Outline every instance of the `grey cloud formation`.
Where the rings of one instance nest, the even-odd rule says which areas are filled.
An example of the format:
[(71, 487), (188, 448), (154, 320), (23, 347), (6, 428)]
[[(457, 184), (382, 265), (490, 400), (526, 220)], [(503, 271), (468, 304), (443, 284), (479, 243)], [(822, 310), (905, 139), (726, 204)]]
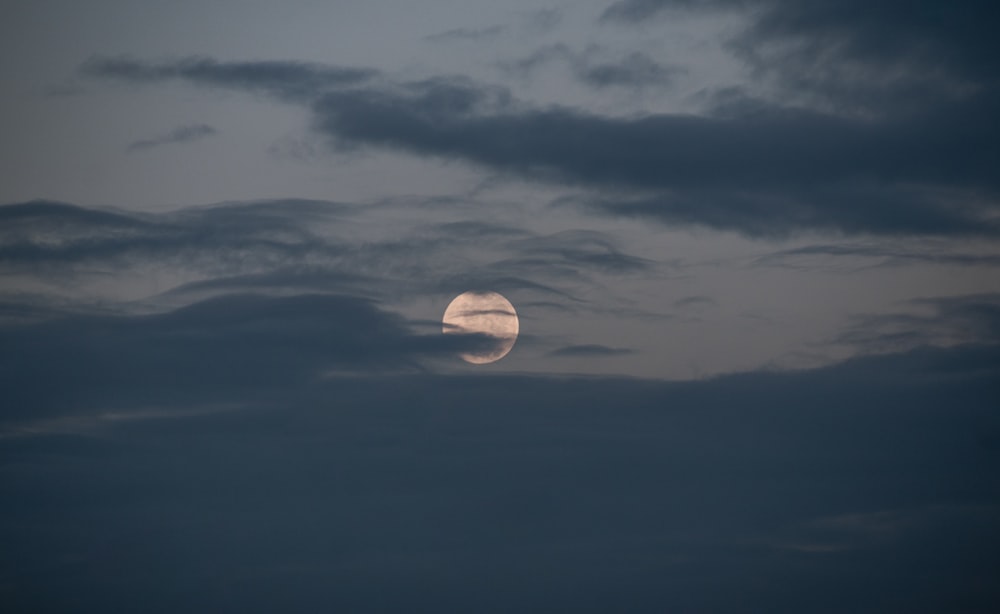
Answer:
[[(457, 83), (423, 84), (402, 95), (349, 91), (325, 94), (315, 106), (320, 128), (337, 139), (465, 159), (507, 172), (601, 187), (672, 191), (634, 203), (608, 200), (607, 214), (645, 215), (668, 222), (706, 225), (754, 234), (781, 234), (801, 228), (884, 234), (995, 234), (998, 226), (987, 217), (997, 206), (968, 194), (972, 190), (996, 193), (997, 140), (979, 131), (987, 109), (979, 107), (958, 130), (949, 130), (935, 118), (923, 117), (919, 122), (872, 124), (800, 110), (781, 110), (737, 119), (663, 115), (634, 119), (599, 117), (564, 109), (495, 112), (482, 92)], [(907, 187), (912, 183), (953, 188), (949, 195)]]
[(254, 78), (260, 68), (257, 63), (211, 64), (214, 70), (188, 75), (191, 62), (163, 65), (92, 60), (88, 71), (136, 82), (178, 76), (206, 85), (294, 92), (308, 100), (316, 128), (336, 145), (366, 145), (468, 161), (498, 171), (601, 190), (588, 208), (610, 215), (642, 216), (672, 224), (695, 224), (760, 236), (783, 235), (803, 229), (849, 233), (995, 236), (998, 184), (995, 169), (1000, 163), (1000, 137), (993, 128), (991, 94), (970, 97), (950, 105), (928, 107), (919, 113), (878, 119), (839, 116), (815, 110), (768, 106), (725, 116), (652, 115), (635, 118), (608, 117), (560, 107), (535, 108), (515, 100), (505, 89), (482, 86), (466, 79), (434, 79), (383, 86), (324, 76), (331, 70), (296, 65), (295, 70)]
[[(927, 194), (899, 185), (912, 182), (958, 188), (997, 190), (992, 164), (997, 158), (997, 146), (972, 118), (962, 131), (948, 131), (934, 118), (921, 118), (921, 124), (870, 125), (810, 112), (786, 110), (738, 119), (659, 115), (636, 119), (597, 117), (566, 109), (491, 113), (481, 92), (456, 84), (424, 84), (405, 96), (349, 91), (325, 94), (316, 105), (320, 128), (339, 139), (474, 161), (501, 170), (581, 184), (618, 188), (676, 190), (676, 197), (653, 199), (664, 218), (715, 225), (743, 226), (739, 216), (776, 228), (800, 226), (878, 232), (934, 232), (953, 233), (996, 232), (995, 224), (986, 220), (973, 201), (952, 205), (933, 192)], [(985, 108), (980, 108), (976, 119), (985, 119)], [(927, 130), (924, 120), (940, 128)], [(959, 191), (959, 201), (969, 199)], [(945, 151), (956, 157), (944, 159)]]
[(217, 130), (211, 126), (204, 124), (192, 124), (178, 127), (166, 134), (148, 139), (140, 140), (135, 141), (128, 146), (128, 151), (142, 151), (169, 144), (184, 143), (200, 140), (213, 135), (217, 134)]

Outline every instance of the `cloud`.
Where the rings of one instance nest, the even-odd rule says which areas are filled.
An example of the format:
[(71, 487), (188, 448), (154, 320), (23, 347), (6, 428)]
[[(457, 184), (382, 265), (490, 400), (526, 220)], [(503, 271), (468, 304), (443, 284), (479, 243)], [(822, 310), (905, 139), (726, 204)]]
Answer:
[(556, 8), (548, 8), (529, 11), (522, 16), (530, 27), (543, 32), (549, 31), (561, 23), (566, 15), (564, 9)]
[(918, 311), (863, 315), (855, 316), (851, 325), (837, 337), (836, 342), (862, 349), (867, 352), (895, 352), (930, 345), (948, 346), (958, 344), (992, 344), (1000, 340), (1000, 294), (977, 294), (909, 300), (909, 305)]
[[(638, 22), (654, 16), (660, 12), (673, 7), (682, 7), (697, 5), (697, 1), (686, 0), (621, 0), (609, 6), (601, 15), (601, 20), (606, 21)], [(709, 1), (703, 4), (711, 4)], [(723, 2), (716, 2), (717, 5)]]
[(0, 326), (26, 324), (78, 314), (107, 314), (116, 312), (116, 307), (108, 305), (97, 299), (64, 298), (41, 293), (16, 290), (16, 282), (11, 282), (11, 288), (0, 293)]
[(528, 234), (525, 230), (511, 226), (475, 220), (464, 220), (455, 222), (446, 222), (434, 225), (434, 230), (444, 236), (459, 240), (470, 240), (478, 241), (501, 237), (522, 237)]
[(743, 15), (747, 25), (730, 39), (728, 48), (755, 69), (758, 76), (774, 77), (785, 100), (791, 96), (844, 113), (883, 114), (919, 113), (926, 105), (949, 104), (971, 95), (984, 95), (994, 100), (998, 81), (995, 59), (1000, 48), (989, 26), (1000, 14), (995, 3), (979, 0), (964, 3), (961, 8), (900, 0), (882, 1), (876, 9), (861, 0), (833, 3), (822, 0), (624, 0), (610, 5), (601, 18), (604, 22), (642, 23), (664, 12), (732, 11)]
[(634, 350), (623, 348), (617, 348), (596, 344), (580, 344), (561, 347), (548, 353), (549, 356), (574, 358), (577, 357), (611, 357), (632, 354)]
[(148, 139), (135, 141), (128, 146), (128, 151), (142, 151), (169, 144), (193, 142), (217, 134), (216, 129), (206, 124), (192, 124), (178, 127), (166, 134)]
[(377, 76), (377, 71), (368, 69), (346, 68), (314, 63), (289, 61), (221, 62), (208, 58), (197, 57), (159, 63), (148, 63), (122, 56), (114, 58), (95, 57), (82, 64), (83, 73), (91, 76), (109, 78), (132, 83), (151, 83), (171, 79), (178, 79), (216, 87), (221, 86), (264, 93), (286, 100), (300, 100), (314, 95), (316, 91), (330, 87), (343, 86), (361, 83)]
[[(810, 372), (749, 374), (688, 383), (596, 378), (444, 376), (429, 374), (335, 378), (278, 387), (263, 395), (256, 378), (268, 371), (247, 368), (254, 360), (269, 361), (283, 373), (282, 359), (295, 358), (291, 345), (272, 356), (231, 357), (203, 375), (217, 388), (151, 384), (132, 401), (169, 410), (171, 395), (192, 395), (187, 415), (91, 421), (78, 430), (26, 432), (0, 440), (5, 462), (0, 529), (6, 603), (59, 610), (69, 603), (97, 611), (124, 602), (152, 600), (178, 610), (312, 610), (318, 604), (338, 610), (395, 611), (519, 611), (544, 602), (576, 611), (662, 612), (665, 602), (713, 612), (755, 611), (763, 600), (776, 612), (813, 610), (818, 590), (830, 611), (861, 611), (890, 604), (901, 611), (943, 611), (956, 602), (987, 611), (1000, 599), (993, 578), (998, 570), (996, 508), (1000, 495), (995, 477), (1000, 455), (977, 444), (981, 420), (995, 414), (1000, 353), (952, 349), (868, 358)], [(132, 412), (116, 385), (83, 376), (57, 406), (65, 413), (93, 401), (99, 416), (112, 403)], [(356, 318), (320, 327), (325, 333), (359, 322), (387, 322), (357, 303), (326, 302), (339, 316), (360, 308)], [(153, 327), (178, 333), (209, 316), (199, 308)], [(13, 379), (19, 399), (24, 389), (54, 397), (56, 388), (37, 378)], [(119, 362), (174, 349), (134, 343)], [(237, 317), (234, 325), (255, 339), (269, 328)], [(117, 375), (138, 391), (146, 384), (133, 368)], [(286, 313), (288, 303), (268, 302), (253, 309)], [(41, 376), (59, 364), (31, 361)], [(313, 356), (321, 346), (296, 336)], [(3, 404), (8, 417), (20, 404)]]
[(783, 238), (804, 230), (839, 235), (869, 235), (889, 237), (996, 237), (1000, 231), (993, 212), (997, 204), (976, 202), (978, 195), (959, 192), (946, 195), (910, 187), (850, 182), (804, 187), (793, 184), (781, 188), (776, 177), (774, 187), (757, 186), (748, 190), (735, 187), (674, 189), (649, 196), (600, 196), (590, 195), (562, 197), (552, 202), (558, 206), (574, 206), (603, 215), (651, 220), (670, 225), (688, 226), (692, 225), (739, 232), (750, 237)]
[(486, 39), (493, 39), (506, 31), (506, 27), (499, 25), (479, 28), (457, 28), (424, 37), (426, 41), (434, 42), (479, 41)]
[(576, 56), (567, 44), (561, 43), (555, 43), (540, 47), (530, 54), (517, 60), (504, 62), (499, 65), (509, 72), (526, 76), (540, 66), (552, 61), (563, 59), (573, 60)]
[(834, 6), (820, 1), (800, 2), (766, 0), (760, 5), (764, 10), (748, 30), (733, 43), (736, 50), (759, 66), (771, 64), (786, 87), (807, 90), (844, 107), (899, 113), (927, 104), (942, 103), (999, 86), (995, 61), (1000, 47), (987, 24), (1000, 16), (996, 3), (978, 0), (964, 4), (961, 9), (927, 3), (917, 6), (898, 0), (883, 3), (875, 10), (859, 10), (865, 4), (856, 0)]
[(335, 203), (288, 199), (187, 209), (159, 216), (89, 209), (67, 204), (42, 201), (0, 206), (0, 220), (5, 222), (0, 238), (0, 268), (29, 270), (37, 274), (47, 272), (61, 274), (98, 265), (149, 262), (194, 267), (206, 267), (217, 272), (339, 254), (337, 247), (326, 242), (309, 230), (309, 226), (332, 220), (346, 210)]
[(695, 295), (697, 296), (688, 296), (674, 301), (673, 306), (676, 308), (699, 308), (716, 304), (715, 299), (705, 296)]
[[(402, 226), (392, 229), (368, 217), (373, 207), (325, 201), (280, 199), (216, 204), (156, 214), (141, 214), (99, 210), (42, 201), (0, 206), (0, 271), (10, 275), (27, 275), (50, 284), (55, 293), (82, 280), (107, 277), (112, 272), (118, 284), (139, 283), (150, 275), (172, 280), (173, 287), (153, 289), (156, 294), (139, 302), (146, 308), (158, 309), (233, 292), (255, 292), (284, 296), (295, 293), (341, 293), (383, 300), (402, 297), (454, 295), (476, 287), (517, 294), (525, 300), (557, 297), (583, 311), (599, 308), (575, 296), (578, 290), (600, 286), (602, 278), (653, 274), (659, 263), (628, 253), (605, 233), (593, 231), (567, 231), (540, 236), (519, 227), (497, 223), (464, 221)], [(375, 222), (383, 229), (377, 239), (361, 232)], [(0, 293), (0, 300), (17, 303), (8, 293)]]
[(671, 84), (676, 77), (684, 71), (677, 67), (667, 66), (657, 62), (647, 55), (640, 52), (632, 52), (618, 62), (596, 63), (583, 67), (579, 74), (582, 80), (596, 87), (602, 88), (609, 87), (632, 87), (636, 88), (651, 87), (664, 87)]
[[(929, 264), (934, 265), (974, 267), (991, 267), (1000, 266), (1000, 255), (973, 250), (959, 251), (949, 248), (939, 248), (923, 243), (919, 245), (900, 244), (896, 245), (860, 243), (844, 243), (840, 244), (819, 244), (780, 250), (761, 256), (754, 261), (754, 265), (775, 266), (805, 270), (828, 269), (853, 271), (859, 268), (892, 267)], [(857, 265), (843, 264), (843, 260), (853, 263), (862, 262)]]
[(350, 292), (362, 295), (370, 293), (381, 285), (384, 281), (375, 277), (331, 269), (327, 267), (303, 265), (279, 267), (256, 273), (215, 277), (182, 284), (167, 291), (171, 295), (193, 297), (207, 297), (230, 292), (265, 292), (269, 293), (314, 292), (323, 288), (334, 288), (341, 292)]
[[(279, 387), (305, 385), (336, 369), (366, 372), (421, 368), (424, 359), (492, 348), (492, 341), (480, 335), (418, 335), (411, 332), (405, 320), (384, 311), (367, 299), (349, 296), (306, 294), (278, 297), (249, 294), (228, 294), (165, 312), (146, 315), (110, 314), (74, 314), (23, 325), (9, 324), (0, 328), (3, 350), (0, 367), (19, 386), (8, 390), (11, 405), (1, 419), (9, 421), (42, 416), (68, 407), (101, 408), (139, 403), (148, 396), (159, 403), (212, 402), (239, 389), (241, 399)], [(60, 386), (46, 387), (45, 381), (58, 381)]]
[(97, 210), (78, 207), (67, 203), (39, 200), (26, 203), (17, 203), (0, 206), (0, 221), (5, 222), (0, 230), (6, 239), (18, 233), (29, 232), (36, 230), (51, 232), (70, 228), (86, 230), (99, 228), (126, 229), (139, 226), (143, 223), (132, 215), (121, 212)]
[(940, 504), (925, 507), (844, 514), (817, 518), (787, 529), (785, 536), (775, 539), (774, 544), (776, 548), (816, 554), (840, 553), (850, 551), (870, 552), (882, 548), (893, 548), (906, 547), (913, 542), (922, 542), (930, 536), (939, 537), (948, 532), (946, 526), (960, 524), (983, 527), (999, 512), (1000, 508), (989, 505)]
[[(960, 131), (928, 130), (923, 123), (874, 125), (801, 110), (776, 110), (764, 115), (736, 118), (659, 115), (635, 119), (600, 117), (566, 109), (512, 111), (508, 105), (490, 100), (485, 92), (459, 83), (423, 83), (404, 95), (351, 91), (326, 93), (315, 106), (320, 129), (338, 139), (425, 154), (462, 158), (499, 170), (539, 178), (613, 189), (672, 190), (667, 194), (630, 205), (608, 200), (607, 213), (644, 214), (669, 222), (692, 223), (739, 230), (752, 234), (782, 233), (802, 227), (850, 232), (940, 234), (996, 234), (996, 224), (988, 219), (996, 204), (975, 199), (967, 190), (996, 191), (995, 174), (986, 170), (995, 148), (972, 134), (974, 121)], [(949, 194), (911, 187), (907, 184), (953, 187)], [(952, 151), (959, 159), (945, 162), (942, 151)]]
[(584, 84), (597, 88), (622, 87), (631, 89), (664, 88), (671, 86), (678, 75), (685, 72), (683, 68), (658, 62), (646, 54), (639, 52), (632, 52), (618, 59), (609, 60), (601, 48), (593, 45), (580, 52), (575, 51), (565, 44), (557, 43), (542, 47), (526, 57), (513, 61), (501, 63), (501, 67), (508, 72), (522, 76), (526, 76), (545, 64), (557, 61), (562, 61), (569, 65), (574, 76)]
[(609, 215), (642, 216), (669, 224), (700, 225), (758, 236), (779, 236), (803, 230), (884, 235), (997, 235), (1000, 230), (996, 222), (1000, 133), (994, 135), (990, 97), (973, 97), (953, 106), (928, 108), (920, 114), (878, 119), (846, 117), (809, 109), (768, 106), (738, 115), (708, 116), (662, 114), (625, 118), (598, 115), (564, 107), (536, 108), (515, 100), (508, 91), (457, 78), (436, 78), (386, 85), (365, 84), (357, 79), (330, 79), (326, 73), (347, 71), (298, 65), (279, 79), (266, 70), (257, 82), (258, 63), (209, 64), (213, 70), (191, 72), (192, 61), (169, 65), (129, 64), (127, 70), (93, 60), (89, 70), (131, 81), (181, 77), (205, 85), (247, 89), (278, 88), (280, 97), (291, 88), (313, 113), (314, 127), (336, 146), (369, 146), (471, 162), (495, 171), (588, 188), (587, 209)]
[[(750, 372), (686, 382), (519, 373), (499, 376), (438, 374), (440, 360), (490, 343), (481, 336), (428, 334), (372, 297), (387, 283), (439, 292), (445, 285), (505, 281), (531, 296), (560, 296), (549, 308), (586, 309), (586, 303), (555, 294), (595, 276), (649, 275), (655, 264), (629, 254), (605, 233), (575, 230), (543, 235), (492, 222), (426, 223), (352, 243), (366, 207), (318, 201), (261, 201), (190, 208), (158, 215), (103, 211), (46, 201), (0, 207), (5, 265), (20, 273), (44, 262), (54, 271), (124, 260), (126, 264), (185, 253), (206, 270), (228, 269), (213, 262), (272, 254), (173, 289), (184, 303), (138, 314), (122, 303), (85, 308), (25, 295), (1, 303), (0, 368), (4, 381), (0, 426), (4, 506), (0, 507), (0, 600), (14, 608), (106, 610), (127, 601), (164, 603), (170, 610), (350, 610), (483, 611), (481, 594), (494, 595), (485, 610), (518, 611), (544, 601), (576, 611), (662, 611), (664, 603), (684, 603), (699, 611), (745, 611), (748, 590), (787, 611), (809, 610), (817, 590), (837, 581), (827, 602), (834, 611), (858, 611), (871, 601), (871, 576), (878, 571), (880, 604), (892, 599), (901, 611), (939, 610), (958, 597), (983, 609), (1000, 599), (993, 584), (977, 581), (999, 569), (995, 515), (1000, 427), (996, 415), (1000, 354), (996, 296), (933, 299), (914, 306), (931, 312), (907, 325), (916, 331), (965, 330), (948, 348), (911, 343), (901, 352), (864, 356), (824, 368), (789, 372)], [(553, 350), (552, 361), (624, 357), (627, 348), (579, 343)], [(442, 268), (463, 244), (493, 253), (479, 271), (465, 261)], [(331, 594), (330, 577), (344, 582)]]
[(650, 271), (656, 265), (653, 261), (624, 253), (605, 232), (579, 231), (563, 231), (547, 235), (515, 240), (508, 244), (516, 250), (517, 256), (497, 262), (495, 266), (509, 270), (531, 270), (543, 266), (551, 270), (556, 276), (576, 276), (583, 272), (599, 272), (617, 275)]

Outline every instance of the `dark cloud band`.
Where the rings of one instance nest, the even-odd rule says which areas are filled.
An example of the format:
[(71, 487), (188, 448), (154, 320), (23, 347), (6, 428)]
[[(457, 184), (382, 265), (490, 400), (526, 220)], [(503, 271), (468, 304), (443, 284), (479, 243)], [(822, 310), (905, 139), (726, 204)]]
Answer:
[(958, 106), (936, 107), (900, 118), (858, 119), (808, 110), (757, 106), (751, 112), (722, 116), (653, 115), (639, 118), (606, 117), (566, 108), (535, 109), (512, 98), (508, 92), (462, 79), (438, 79), (383, 85), (372, 83), (370, 71), (287, 63), (218, 63), (204, 59), (161, 64), (94, 59), (85, 66), (90, 73), (135, 82), (180, 78), (204, 85), (265, 91), (309, 105), (317, 129), (335, 142), (373, 146), (469, 161), (500, 172), (600, 189), (606, 194), (593, 209), (607, 214), (642, 215), (669, 223), (695, 224), (758, 235), (783, 234), (802, 229), (883, 234), (995, 235), (1000, 142), (992, 121), (993, 97), (987, 93), (962, 101)]

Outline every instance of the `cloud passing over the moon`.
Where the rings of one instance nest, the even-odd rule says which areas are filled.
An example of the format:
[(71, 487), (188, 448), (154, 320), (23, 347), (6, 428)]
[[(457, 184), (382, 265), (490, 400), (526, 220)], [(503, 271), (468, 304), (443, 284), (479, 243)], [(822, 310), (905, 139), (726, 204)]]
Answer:
[(508, 354), (516, 342), (519, 330), (519, 323), (516, 311), (509, 301), (501, 294), (491, 291), (468, 291), (457, 296), (448, 304), (441, 321), (444, 334), (475, 334), (484, 335), (493, 342), (493, 346), (480, 351), (460, 353), (461, 358), (467, 362), (475, 364), (485, 364), (495, 362)]

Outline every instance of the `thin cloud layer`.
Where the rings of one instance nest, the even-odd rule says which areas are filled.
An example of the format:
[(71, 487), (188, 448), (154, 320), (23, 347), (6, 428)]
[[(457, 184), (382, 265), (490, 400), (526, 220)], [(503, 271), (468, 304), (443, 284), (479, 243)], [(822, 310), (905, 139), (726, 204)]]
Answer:
[(993, 344), (1000, 341), (1000, 295), (994, 294), (971, 295), (917, 299), (909, 301), (910, 310), (903, 312), (872, 314), (856, 316), (852, 324), (838, 336), (837, 343), (861, 348), (867, 352), (885, 352), (902, 351), (924, 346), (950, 346), (964, 344)]
[(309, 230), (310, 225), (328, 222), (344, 212), (344, 208), (334, 203), (288, 199), (202, 208), (191, 208), (160, 216), (89, 209), (68, 204), (43, 201), (0, 206), (0, 221), (4, 222), (4, 229), (0, 231), (0, 267), (11, 270), (62, 273), (95, 265), (132, 265), (142, 262), (172, 263), (176, 266), (204, 267), (220, 271), (337, 255), (341, 251)]
[(456, 28), (431, 35), (426, 36), (425, 40), (438, 43), (445, 42), (468, 41), (481, 41), (485, 39), (492, 39), (504, 33), (508, 29), (504, 26), (500, 25), (495, 25), (491, 26), (478, 28)]
[[(852, 243), (837, 244), (818, 244), (781, 250), (764, 255), (753, 261), (757, 265), (782, 267), (802, 270), (843, 267), (852, 270), (859, 268), (892, 267), (919, 265), (950, 265), (968, 267), (991, 267), (1000, 266), (1000, 254), (990, 253), (986, 251), (948, 249), (927, 245)], [(842, 262), (858, 263), (852, 268)]]
[(599, 89), (617, 87), (636, 90), (666, 88), (672, 85), (677, 76), (686, 72), (678, 66), (660, 63), (647, 54), (640, 52), (632, 52), (620, 58), (609, 59), (603, 50), (595, 46), (587, 47), (583, 52), (576, 52), (565, 44), (557, 43), (540, 48), (528, 56), (515, 61), (500, 63), (504, 70), (520, 76), (528, 76), (541, 66), (554, 62), (562, 62), (568, 65), (576, 79), (588, 85)]
[(610, 357), (626, 355), (634, 353), (634, 350), (623, 348), (618, 348), (595, 344), (578, 344), (559, 348), (549, 353), (550, 356), (565, 358), (586, 357)]
[(138, 61), (127, 57), (112, 58), (92, 58), (83, 64), (81, 69), (84, 74), (113, 78), (128, 82), (149, 83), (172, 79), (185, 80), (205, 85), (247, 90), (264, 93), (288, 100), (298, 100), (312, 96), (316, 91), (329, 87), (357, 84), (377, 76), (377, 72), (369, 69), (345, 68), (312, 63), (291, 61), (223, 62), (207, 58), (197, 57), (155, 64)]
[(192, 124), (178, 127), (166, 134), (148, 139), (135, 141), (128, 146), (128, 151), (142, 151), (165, 145), (191, 142), (201, 140), (217, 133), (216, 129), (206, 124)]
[[(419, 225), (394, 230), (380, 229), (381, 238), (366, 236), (363, 229), (371, 227), (370, 207), (335, 202), (283, 199), (186, 208), (161, 214), (140, 214), (41, 201), (0, 207), (0, 272), (11, 276), (28, 275), (61, 286), (114, 276), (122, 283), (155, 271), (177, 282), (140, 302), (155, 310), (242, 291), (285, 297), (296, 293), (345, 294), (373, 299), (450, 295), (476, 288), (519, 293), (526, 297), (557, 297), (583, 310), (600, 308), (574, 296), (578, 290), (598, 287), (603, 278), (654, 275), (659, 263), (630, 254), (606, 233), (594, 231), (566, 231), (544, 235), (506, 224), (464, 221)], [(20, 307), (24, 301), (0, 294), (18, 320), (31, 315)]]

